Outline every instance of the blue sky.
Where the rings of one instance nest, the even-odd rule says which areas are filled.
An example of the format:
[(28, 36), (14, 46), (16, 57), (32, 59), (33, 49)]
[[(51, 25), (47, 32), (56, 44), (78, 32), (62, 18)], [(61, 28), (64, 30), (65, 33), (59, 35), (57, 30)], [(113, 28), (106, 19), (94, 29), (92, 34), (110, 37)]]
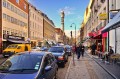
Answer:
[(71, 28), (70, 25), (73, 23), (75, 23), (78, 30), (80, 27), (80, 25), (83, 20), (83, 18), (84, 12), (89, 2), (89, 0), (27, 0), (32, 4), (36, 7), (36, 8), (40, 10), (46, 14), (47, 14), (48, 17), (52, 20), (53, 20), (54, 23), (56, 27), (60, 27), (61, 29), (61, 24), (60, 11), (63, 10), (65, 11), (65, 30), (74, 30), (74, 27)]

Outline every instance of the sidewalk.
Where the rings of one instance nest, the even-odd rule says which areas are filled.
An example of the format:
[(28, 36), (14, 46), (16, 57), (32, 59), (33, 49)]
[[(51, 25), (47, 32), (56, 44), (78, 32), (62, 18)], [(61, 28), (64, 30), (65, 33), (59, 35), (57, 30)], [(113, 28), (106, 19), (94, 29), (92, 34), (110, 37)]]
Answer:
[[(71, 56), (71, 59), (70, 64), (68, 68), (68, 70), (66, 74), (65, 79), (90, 79), (89, 73), (88, 73), (84, 60), (85, 62), (86, 58), (82, 59), (81, 57), (80, 60), (77, 60), (76, 55), (74, 56), (75, 58), (75, 67), (73, 64), (73, 60)], [(83, 71), (85, 72), (82, 72)]]
[(111, 64), (107, 63), (106, 63), (98, 58), (98, 56), (93, 56), (89, 54), (91, 53), (88, 53), (90, 57), (91, 56), (96, 62), (97, 63), (104, 69), (111, 75), (116, 79), (120, 79), (120, 66), (116, 64), (110, 63)]

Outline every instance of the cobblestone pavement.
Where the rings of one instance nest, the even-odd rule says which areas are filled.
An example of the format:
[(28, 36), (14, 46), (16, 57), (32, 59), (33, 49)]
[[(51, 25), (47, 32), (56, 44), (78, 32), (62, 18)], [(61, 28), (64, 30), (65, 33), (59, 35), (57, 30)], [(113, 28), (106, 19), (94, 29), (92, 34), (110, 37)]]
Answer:
[(85, 55), (83, 58), (81, 56), (80, 60), (77, 60), (75, 55), (75, 67), (73, 64), (72, 59), (70, 63), (70, 64), (68, 68), (67, 75), (66, 73), (65, 79), (115, 79), (111, 77), (113, 76), (110, 75), (102, 68), (91, 58), (86, 54)]

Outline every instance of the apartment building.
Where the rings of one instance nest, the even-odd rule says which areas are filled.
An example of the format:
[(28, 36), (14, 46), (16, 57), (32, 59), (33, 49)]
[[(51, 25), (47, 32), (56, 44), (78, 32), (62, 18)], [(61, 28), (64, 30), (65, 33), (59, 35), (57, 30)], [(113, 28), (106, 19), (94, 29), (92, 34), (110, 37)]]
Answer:
[(52, 20), (49, 19), (46, 14), (43, 14), (43, 20), (44, 18), (43, 23), (44, 27), (43, 28), (43, 36), (44, 40), (51, 41), (56, 41), (55, 36), (56, 38), (55, 34), (56, 36), (55, 27), (55, 26)]
[(119, 50), (120, 52), (120, 17), (119, 19), (120, 15), (120, 7), (119, 3), (120, 5), (120, 0), (109, 0), (109, 10), (108, 8), (109, 12), (109, 23), (104, 27), (103, 32), (108, 32), (108, 46), (112, 46), (115, 53), (120, 53)]
[(90, 28), (89, 29), (91, 30), (90, 35), (92, 35), (92, 36), (94, 40), (93, 40), (96, 45), (97, 45), (97, 49), (98, 49), (98, 45), (102, 45), (103, 47), (102, 46), (102, 51), (106, 51), (107, 49), (107, 33), (102, 34), (101, 31), (103, 28), (104, 27), (105, 27), (108, 22), (108, 15), (109, 17), (108, 12), (109, 14), (108, 9), (108, 0), (93, 0), (91, 6), (90, 7), (91, 11), (89, 20), (88, 20), (90, 27), (89, 25)]
[(29, 11), (28, 6), (28, 2), (25, 0), (0, 0), (1, 5), (0, 6), (0, 27), (1, 25), (0, 30), (1, 30), (0, 32), (0, 36), (2, 39), (2, 45), (0, 45), (0, 46), (4, 47), (1, 49), (7, 48), (5, 47), (12, 43), (17, 43), (27, 40), (28, 36), (28, 9)]
[(56, 34), (56, 42), (61, 43), (63, 42), (63, 31), (59, 28), (55, 28)]
[(29, 2), (29, 37), (31, 40), (31, 45), (32, 47), (37, 46), (41, 46), (41, 42), (43, 39), (43, 19), (42, 12), (39, 10), (35, 8), (37, 7), (35, 7), (31, 4)]

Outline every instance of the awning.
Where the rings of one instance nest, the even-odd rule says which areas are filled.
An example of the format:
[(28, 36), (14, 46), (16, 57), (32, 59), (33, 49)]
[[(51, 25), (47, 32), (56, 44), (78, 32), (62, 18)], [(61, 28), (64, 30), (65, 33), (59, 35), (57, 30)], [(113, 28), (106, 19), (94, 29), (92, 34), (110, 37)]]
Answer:
[(21, 41), (8, 39), (6, 40), (14, 43), (21, 43), (25, 44), (26, 43), (30, 43), (26, 41)]
[(109, 30), (117, 27), (119, 26), (115, 26), (120, 22), (120, 12), (118, 12), (114, 18), (103, 28), (102, 33), (109, 31)]

